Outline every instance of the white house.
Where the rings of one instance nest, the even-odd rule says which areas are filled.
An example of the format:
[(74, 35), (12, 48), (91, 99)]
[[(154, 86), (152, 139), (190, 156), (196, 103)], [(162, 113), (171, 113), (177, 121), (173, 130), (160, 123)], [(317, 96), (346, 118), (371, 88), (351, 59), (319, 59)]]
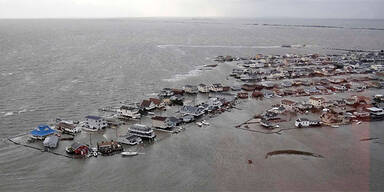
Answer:
[(198, 93), (198, 89), (197, 86), (189, 85), (185, 85), (183, 88), (183, 89), (185, 92), (186, 93), (193, 94)]
[(309, 127), (310, 125), (310, 121), (308, 119), (302, 118), (300, 118), (295, 121), (295, 126), (298, 127)]
[(209, 88), (210, 87), (204, 84), (199, 84), (198, 87), (198, 91), (202, 93), (209, 93), (210, 92)]
[(209, 91), (218, 92), (222, 92), (223, 90), (223, 86), (220, 84), (212, 84), (209, 89), (211, 90)]
[(309, 104), (310, 104), (317, 108), (321, 108), (322, 107), (324, 102), (325, 102), (325, 99), (321, 97), (310, 97), (309, 100)]
[(120, 117), (125, 118), (130, 118), (137, 119), (141, 118), (141, 114), (139, 113), (139, 109), (137, 107), (125, 106), (121, 106), (118, 110), (118, 115), (119, 113)]
[(100, 130), (107, 127), (108, 125), (107, 120), (106, 122), (103, 118), (96, 116), (86, 116), (85, 119), (85, 124), (87, 128), (95, 130)]
[(143, 100), (141, 104), (141, 107), (147, 111), (149, 111), (154, 109), (158, 106), (152, 101), (150, 100)]

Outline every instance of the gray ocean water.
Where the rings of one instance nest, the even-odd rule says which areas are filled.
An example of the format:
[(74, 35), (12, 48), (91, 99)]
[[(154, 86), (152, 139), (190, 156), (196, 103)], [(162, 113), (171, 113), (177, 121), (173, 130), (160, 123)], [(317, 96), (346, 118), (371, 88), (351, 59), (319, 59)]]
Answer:
[[(373, 134), (384, 139), (383, 125), (378, 122), (359, 127), (353, 126), (330, 130), (313, 130), (287, 133), (282, 136), (253, 134), (232, 128), (253, 115), (248, 112), (262, 111), (268, 104), (255, 102), (240, 107), (248, 109), (237, 113), (225, 113), (211, 120), (209, 130), (191, 127), (181, 134), (171, 136), (145, 149), (145, 155), (127, 159), (117, 156), (78, 160), (64, 158), (14, 145), (8, 142), (4, 138), (26, 132), (40, 124), (59, 117), (67, 119), (79, 119), (90, 114), (97, 114), (97, 108), (112, 105), (118, 105), (120, 101), (139, 101), (164, 87), (180, 87), (184, 84), (225, 80), (224, 73), (220, 69), (206, 74), (195, 69), (199, 66), (214, 63), (212, 59), (219, 55), (251, 56), (258, 53), (269, 54), (302, 53), (334, 53), (330, 48), (375, 50), (384, 49), (384, 20), (321, 20), (287, 19), (202, 19), (138, 18), (134, 19), (56, 20), (0, 20), (0, 135), (2, 139), (0, 145), (0, 191), (183, 191), (200, 191), (223, 190), (235, 191), (276, 190), (384, 190), (384, 149), (382, 144), (360, 143), (359, 138)], [(322, 160), (298, 157), (264, 158), (265, 153), (280, 148), (316, 150), (327, 157)], [(307, 45), (303, 48), (280, 48), (281, 45)], [(248, 165), (246, 159), (253, 159), (254, 164)], [(282, 24), (272, 26), (263, 24)]]

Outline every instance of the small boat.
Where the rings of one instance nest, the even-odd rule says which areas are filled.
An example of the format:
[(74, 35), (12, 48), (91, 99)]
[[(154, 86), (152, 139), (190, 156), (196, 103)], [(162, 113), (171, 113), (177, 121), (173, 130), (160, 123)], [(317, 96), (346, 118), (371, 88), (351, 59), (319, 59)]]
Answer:
[(200, 127), (204, 126), (202, 125), (204, 124), (200, 122), (196, 122), (196, 126), (197, 125)]
[(148, 112), (148, 115), (155, 115), (155, 113), (153, 112)]
[(339, 128), (339, 126), (337, 125), (331, 125), (332, 128)]
[(362, 123), (363, 122), (359, 121), (356, 123), (358, 125)]
[(210, 125), (207, 121), (203, 120), (201, 123), (204, 125)]
[(135, 156), (139, 154), (138, 152), (131, 152), (127, 151), (125, 152), (121, 152), (121, 155), (124, 156)]

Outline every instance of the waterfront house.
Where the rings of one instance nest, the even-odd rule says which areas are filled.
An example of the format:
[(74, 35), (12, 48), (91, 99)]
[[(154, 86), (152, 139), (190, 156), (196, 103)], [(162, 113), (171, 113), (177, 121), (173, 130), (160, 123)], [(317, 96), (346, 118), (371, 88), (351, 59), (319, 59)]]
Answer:
[(215, 83), (217, 84), (213, 84), (209, 87), (210, 91), (215, 92), (222, 92), (223, 90), (223, 86), (219, 83)]
[(257, 98), (262, 98), (263, 97), (263, 93), (259, 91), (255, 91), (252, 93), (252, 97)]
[(286, 90), (283, 90), (284, 95), (291, 96), (289, 95), (294, 95), (296, 92), (294, 90), (288, 89), (284, 89)]
[(59, 141), (59, 137), (55, 135), (51, 135), (47, 137), (46, 137), (43, 142), (44, 147), (52, 148), (56, 148)]
[(190, 94), (194, 94), (198, 93), (198, 89), (197, 86), (191, 85), (185, 85), (183, 88), (184, 92)]
[(183, 95), (184, 94), (184, 90), (183, 89), (179, 89), (173, 88), (172, 91), (175, 95)]
[(79, 130), (81, 129), (77, 128), (77, 124), (76, 124), (72, 122), (63, 121), (59, 121), (55, 126), (56, 129), (65, 133), (76, 133), (81, 131)]
[(300, 128), (303, 127), (309, 127), (310, 123), (310, 121), (308, 119), (304, 118), (300, 118), (295, 121), (295, 126)]
[(189, 115), (196, 116), (194, 117), (200, 116), (204, 113), (204, 109), (203, 107), (187, 106), (183, 106), (180, 110), (179, 112), (184, 115)]
[(189, 123), (195, 120), (194, 116), (190, 115), (185, 115), (182, 117), (182, 121), (185, 123)]
[(134, 124), (128, 128), (128, 133), (138, 136), (142, 138), (154, 139), (156, 136), (152, 129), (145, 125), (139, 124)]
[(315, 126), (319, 126), (322, 124), (318, 121), (315, 121), (309, 120), (305, 118), (300, 118), (295, 121), (295, 126), (300, 128), (303, 127)]
[(164, 107), (165, 105), (160, 99), (156, 98), (151, 98), (149, 99), (154, 105), (155, 103), (156, 108), (160, 109)]
[(242, 89), (246, 91), (254, 91), (256, 89), (256, 85), (254, 84), (244, 84), (241, 86), (241, 90)]
[(182, 95), (176, 94), (177, 95), (172, 95), (174, 96), (170, 97), (170, 102), (171, 100), (172, 104), (179, 105), (183, 105), (183, 101), (184, 99)]
[(137, 119), (141, 118), (140, 109), (136, 107), (132, 106), (121, 106), (118, 110), (118, 114), (120, 117), (121, 118), (130, 118)]
[(237, 95), (238, 98), (243, 99), (247, 99), (248, 97), (248, 93), (246, 92), (239, 92)]
[(339, 114), (329, 111), (322, 113), (320, 117), (321, 121), (327, 124), (339, 123), (343, 120), (339, 117)]
[(30, 132), (32, 138), (36, 139), (43, 140), (48, 136), (52, 135), (56, 133), (57, 133), (57, 131), (52, 129), (47, 125), (39, 125), (38, 127)]
[(168, 121), (168, 125), (171, 127), (175, 127), (181, 124), (182, 123), (182, 119), (171, 116), (172, 117), (168, 117), (167, 119)]
[(108, 154), (119, 151), (123, 151), (123, 147), (117, 142), (115, 141), (111, 141), (107, 142), (103, 141), (102, 142), (98, 142), (97, 145), (98, 152), (102, 153), (103, 154)]
[(141, 108), (147, 111), (150, 111), (156, 108), (156, 104), (150, 100), (143, 100), (141, 104)]
[(325, 99), (321, 97), (315, 97), (313, 96), (309, 98), (309, 104), (313, 105), (315, 108), (320, 108), (322, 107), (324, 102), (325, 102)]
[(72, 154), (84, 156), (88, 154), (89, 150), (89, 147), (87, 145), (81, 144), (77, 142), (74, 142), (74, 143), (67, 147), (66, 150), (67, 153)]
[(172, 97), (170, 96), (174, 95), (174, 93), (172, 89), (170, 88), (163, 88), (161, 92), (159, 93), (159, 97)]
[(281, 105), (288, 111), (293, 111), (295, 106), (296, 106), (296, 102), (291, 100), (286, 99), (282, 99), (284, 100), (281, 100)]
[(210, 91), (209, 86), (208, 86), (204, 84), (199, 84), (198, 87), (198, 91), (202, 93), (209, 93)]
[(157, 116), (155, 116), (151, 118), (152, 120), (152, 127), (165, 129), (168, 128), (169, 128), (167, 121), (167, 117)]
[(384, 118), (384, 110), (381, 108), (373, 107), (369, 107), (371, 108), (366, 108), (366, 109), (370, 114), (371, 120), (383, 120)]
[(264, 90), (262, 91), (263, 93), (263, 97), (266, 98), (271, 98), (275, 96), (273, 91), (268, 90)]
[(290, 81), (283, 81), (281, 84), (281, 86), (286, 87), (290, 87), (294, 84)]
[(86, 116), (85, 119), (85, 126), (90, 129), (97, 131), (107, 127), (108, 125), (107, 121), (100, 117), (96, 116)]

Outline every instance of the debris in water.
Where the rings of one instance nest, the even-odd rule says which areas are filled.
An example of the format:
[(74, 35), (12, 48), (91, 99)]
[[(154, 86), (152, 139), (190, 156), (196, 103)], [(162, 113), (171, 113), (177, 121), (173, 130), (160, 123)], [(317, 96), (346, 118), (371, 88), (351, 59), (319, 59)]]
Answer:
[(380, 138), (362, 138), (364, 139), (360, 139), (360, 141), (367, 141), (374, 140), (378, 140)]
[(252, 164), (254, 162), (252, 160), (248, 160), (248, 164)]
[(309, 152), (293, 150), (276, 150), (278, 151), (273, 151), (266, 154), (265, 158), (267, 159), (269, 156), (280, 155), (299, 155), (310, 156), (320, 158), (325, 158), (322, 155)]

